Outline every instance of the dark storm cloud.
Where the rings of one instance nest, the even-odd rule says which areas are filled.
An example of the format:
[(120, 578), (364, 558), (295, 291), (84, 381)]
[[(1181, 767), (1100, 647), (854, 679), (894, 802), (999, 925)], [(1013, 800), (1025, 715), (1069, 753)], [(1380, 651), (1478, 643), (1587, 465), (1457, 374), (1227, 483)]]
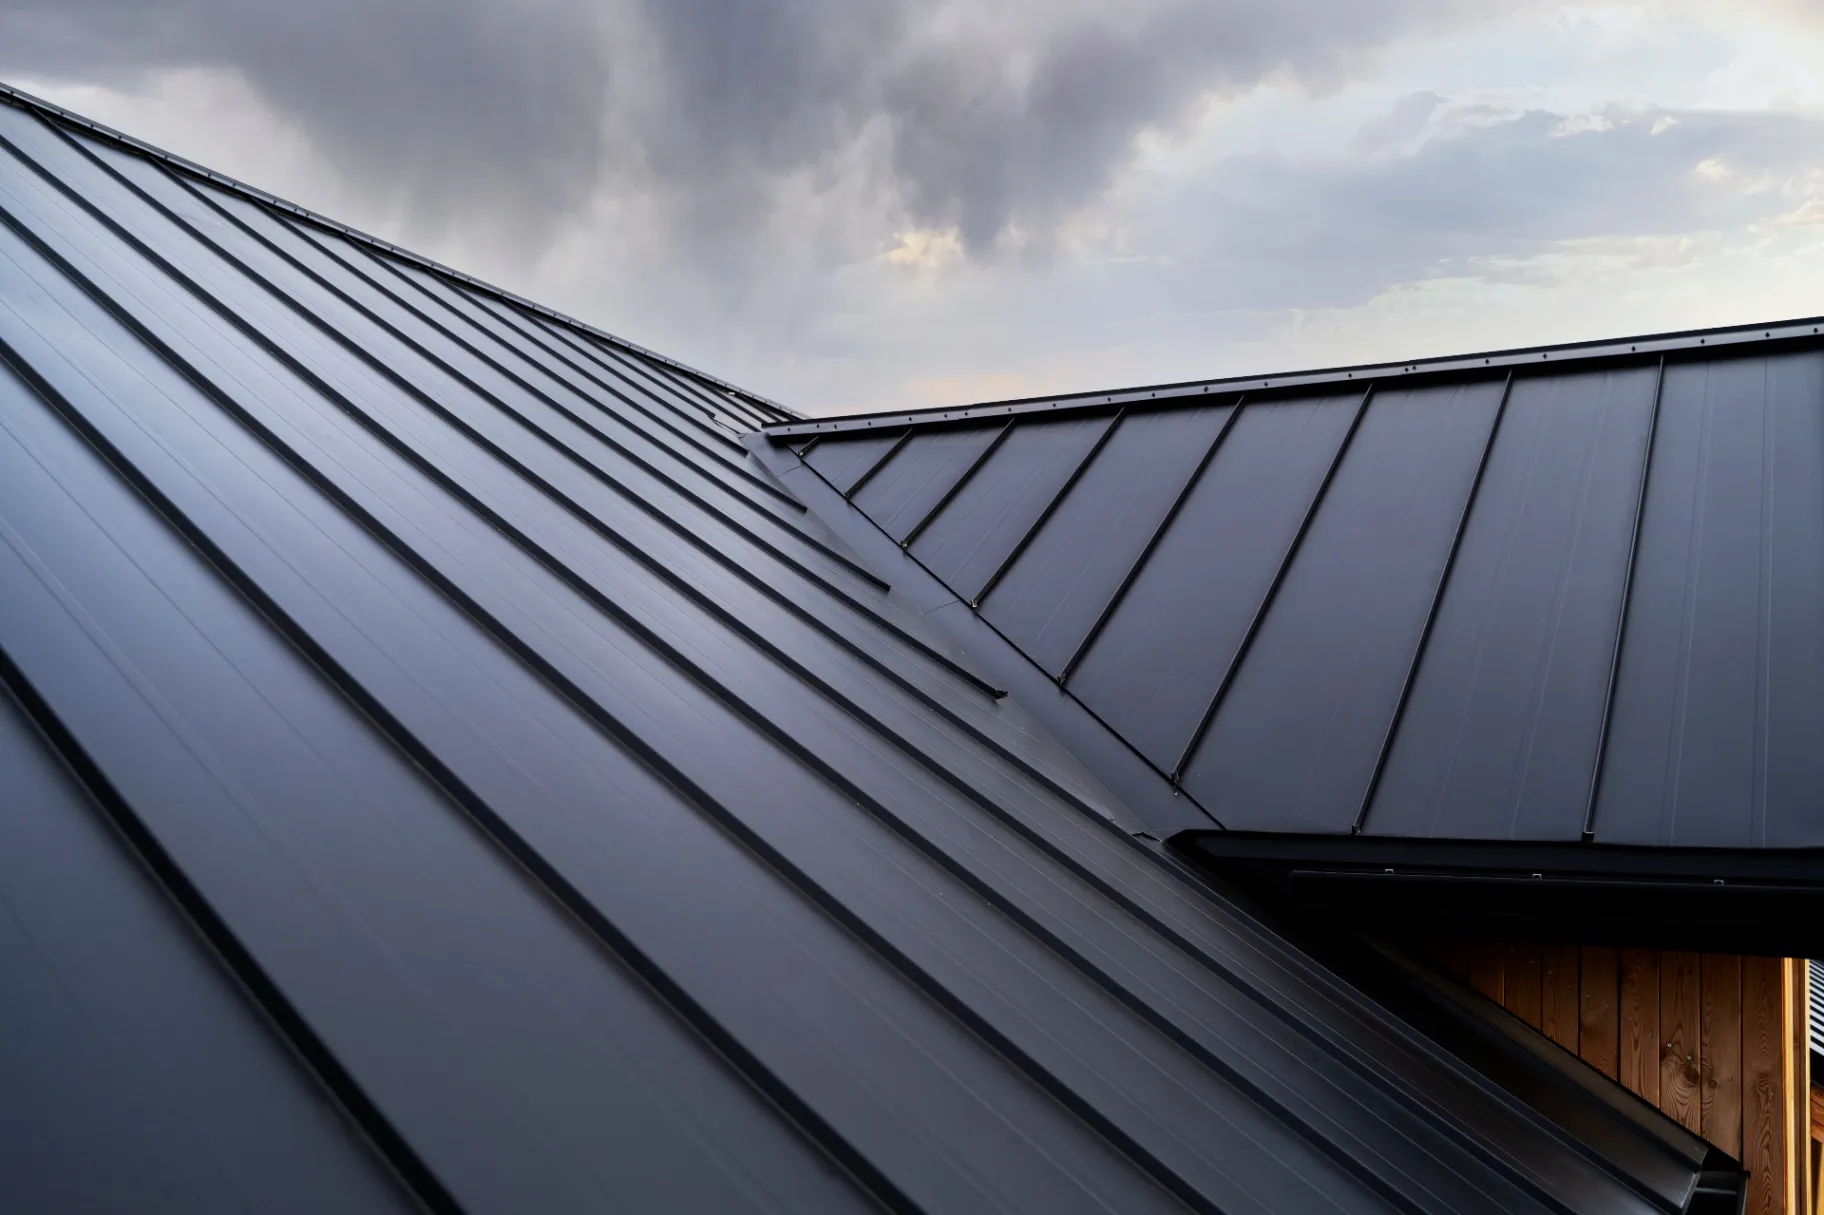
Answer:
[(963, 38), (919, 48), (886, 86), (895, 123), (894, 162), (914, 215), (928, 225), (958, 227), (968, 248), (981, 248), (1012, 225), (1041, 233), (1066, 212), (1095, 198), (1126, 159), (1135, 135), (1148, 128), (1173, 128), (1204, 96), (1239, 91), (1268, 78), (1289, 77), (1324, 85), (1336, 79), (1358, 58), (1424, 18), (1446, 15), (1457, 5), (1408, 1), (1368, 5), (1323, 0), (1274, 0), (1270, 3), (1129, 4), (1109, 7), (1105, 16), (1040, 32), (1029, 44), (1026, 65), (1004, 48)]
[(870, 134), (881, 145), (886, 183), (910, 220), (920, 226), (958, 230), (966, 248), (981, 253), (1012, 229), (1040, 238), (1061, 215), (1096, 198), (1127, 157), (1138, 132), (1178, 125), (1205, 95), (1241, 90), (1275, 75), (1328, 84), (1395, 34), (1476, 8), (1463, 0), (1402, 0), (1364, 5), (1341, 0), (1125, 0), (1121, 3), (950, 5), (892, 0), (865, 5), (836, 0), (653, 0), (645, 11), (661, 45), (662, 104), (645, 135), (656, 163), (691, 168), (673, 183), (771, 173), (816, 163)]
[(563, 0), (0, 0), (0, 75), (129, 87), (148, 74), (172, 68), (217, 68), (238, 71), (277, 114), (303, 127), (338, 174), (380, 198), (401, 203), (420, 227), (492, 211), (506, 219), (536, 223), (566, 215), (593, 191), (602, 165), (599, 126), (608, 76), (608, 49), (591, 12)]
[(349, 183), (405, 204), (412, 221), (491, 217), (542, 229), (575, 212), (598, 190), (657, 201), (679, 236), (739, 239), (764, 221), (780, 180), (809, 175), (814, 189), (843, 173), (866, 172), (881, 206), (919, 226), (958, 229), (969, 250), (983, 253), (1014, 229), (1041, 241), (1060, 216), (1094, 199), (1128, 157), (1136, 133), (1182, 122), (1200, 97), (1278, 76), (1333, 81), (1361, 55), (1420, 23), (1475, 7), (1474, 0), (1157, 0), (1017, 2), (991, 6), (912, 0), (282, 0), (0, 0), (0, 74), (120, 86), (124, 77), (183, 66), (237, 70), (276, 112), (305, 130)]

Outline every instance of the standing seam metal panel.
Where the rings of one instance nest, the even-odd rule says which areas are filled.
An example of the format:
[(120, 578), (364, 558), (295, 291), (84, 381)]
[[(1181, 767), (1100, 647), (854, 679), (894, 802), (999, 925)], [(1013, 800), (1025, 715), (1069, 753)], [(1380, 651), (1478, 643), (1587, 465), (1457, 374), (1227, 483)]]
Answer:
[(1207, 449), (1226, 413), (1213, 410), (1188, 410), (1169, 413), (1135, 414), (1127, 418), (1080, 482), (1077, 491), (1063, 502), (982, 606), (983, 614), (1054, 677), (1087, 635), (1095, 617), (1111, 599), (1133, 556), (1156, 527), (1202, 452)]
[(7, 977), (0, 1005), (0, 1077), (4, 1077), (6, 1131), (0, 1135), (0, 1205), (14, 1211), (142, 1210), (317, 1212), (403, 1212), (419, 1209), (315, 1080), (192, 933), (190, 925), (3, 686), (17, 673), (0, 655), (0, 771), (6, 774), (5, 812), (0, 814), (0, 975)]
[(1198, 751), (1185, 767), (1184, 784), (1224, 825), (1347, 831), (1356, 817), (1433, 589), (1491, 426), (1501, 386), (1378, 394), (1371, 403), (1277, 598)]
[[(1616, 1163), (1569, 1145), (1275, 937), (1196, 887), (1032, 773), (1040, 751), (1005, 748), (952, 667), (920, 671), (954, 713), (917, 698), (736, 571), (759, 540), (709, 522), (732, 566), (632, 503), (677, 490), (596, 448), (474, 340), (334, 257), (274, 258), (208, 214), (220, 201), (106, 154), (212, 235), (199, 241), (68, 143), (45, 152), (114, 211), (110, 221), (6, 175), (0, 335), (40, 396), (8, 399), (0, 432), (30, 431), (32, 456), (0, 481), (0, 519), (8, 525), (0, 639), (54, 722), (112, 781), (275, 976), (346, 1087), (373, 1094), (374, 1126), (427, 1165), (419, 1196), (472, 1209), (841, 1209), (872, 1199), (905, 1209), (1405, 1209), (1633, 1209), (1678, 1183), (1674, 1164)], [(1089, 449), (1060, 453), (1006, 532), (1011, 552)], [(735, 470), (690, 444), (672, 448), (721, 498), (745, 495)], [(643, 365), (631, 372), (681, 403), (701, 387)], [(634, 409), (657, 429), (641, 432), (656, 452), (680, 436)]]
[[(643, 995), (620, 980), (520, 875), (463, 829), (448, 807), (245, 609), (149, 514), (132, 506), (97, 462), (42, 425), (30, 459), (54, 460), (67, 489), (17, 463), (6, 480), (11, 624), (0, 644), (60, 716), (89, 740), (94, 758), (209, 898), (394, 1121), (471, 1209), (572, 1209), (589, 1195), (674, 1193), (732, 1204), (758, 1177), (756, 1155), (734, 1187), (707, 1171), (678, 1172), (688, 1138), (664, 1139), (679, 1128), (687, 1040), (609, 1049), (601, 1033), (637, 1034)], [(644, 1134), (585, 1165), (565, 1141), (590, 1125), (623, 1126), (636, 1108)], [(724, 1081), (718, 1109), (749, 1126), (724, 1129), (730, 1146), (770, 1132), (771, 1120)], [(570, 1123), (534, 1130), (519, 1094), (572, 1090)], [(499, 1066), (511, 1059), (514, 1078), (487, 1072), (464, 1046), (491, 1021)], [(78, 491), (93, 510), (114, 496), (108, 537), (63, 495)], [(804, 1185), (783, 1156), (774, 1183), (779, 1201)], [(189, 744), (145, 753), (135, 741), (170, 730)], [(596, 1008), (598, 1020), (579, 1022), (577, 1002)], [(9, 432), (31, 414), (9, 409)], [(78, 627), (94, 641), (58, 641)], [(129, 595), (139, 576), (158, 589)], [(32, 534), (56, 527), (54, 545)]]
[(1824, 581), (1824, 359), (1815, 354), (1668, 368), (1625, 639), (1594, 827), (1601, 842), (1736, 847), (1816, 847), (1824, 841), (1824, 755), (1815, 744), (1824, 709)]
[(1371, 834), (1574, 841), (1581, 836), (1584, 794), (1596, 755), (1610, 650), (1614, 643), (1639, 471), (1645, 452), (1655, 370), (1642, 369), (1600, 376), (1518, 380), (1412, 698), (1366, 824)]
[[(559, 853), (565, 856), (575, 856), (575, 850), (563, 850)], [(840, 907), (839, 903), (830, 903), (826, 909), (827, 910), (836, 910)], [(1062, 1199), (1062, 1193), (1057, 1193), (1054, 1196), (1054, 1200)], [(724, 735), (724, 739), (728, 739), (728, 741), (733, 741), (733, 735)], [(1113, 1177), (1107, 1177), (1104, 1182), (1109, 1182), (1109, 1180), (1113, 1180)], [(1086, 1106), (1082, 1113), (1090, 1113)], [(755, 755), (755, 759), (762, 759), (761, 755)], [(854, 927), (859, 927), (859, 923), (855, 923)], [(767, 950), (758, 950), (763, 954)], [(600, 693), (596, 693), (596, 695), (600, 695)], [(846, 872), (846, 866), (844, 871), (842, 872)], [(985, 1029), (985, 1025), (983, 1025), (983, 1029)], [(846, 911), (845, 913), (845, 919), (846, 917)], [(957, 1010), (961, 1012), (961, 1009)]]
[(1173, 772), (1219, 677), (1238, 653), (1250, 619), (1261, 602), (1354, 415), (1358, 396), (1243, 406), (1233, 428), (1118, 608), (1071, 678), (1078, 695), (1163, 771)]
[(911, 549), (920, 560), (966, 600), (973, 601), (999, 564), (1058, 491), (1075, 463), (1098, 438), (1104, 424), (1093, 419), (1059, 423), (1035, 422), (1016, 427), (970, 484), (927, 526)]

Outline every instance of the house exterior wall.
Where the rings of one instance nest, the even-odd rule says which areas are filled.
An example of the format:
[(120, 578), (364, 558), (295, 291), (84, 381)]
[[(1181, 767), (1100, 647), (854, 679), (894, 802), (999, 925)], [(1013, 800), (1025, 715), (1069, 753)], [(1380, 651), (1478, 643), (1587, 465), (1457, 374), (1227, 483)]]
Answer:
[(1802, 960), (1589, 946), (1508, 942), (1439, 946), (1430, 951), (1435, 962), (1595, 1069), (1741, 1161), (1751, 1172), (1747, 1211), (1752, 1215), (1793, 1215), (1814, 1210), (1809, 1145), (1812, 1121), (1809, 1071), (1807, 966)]

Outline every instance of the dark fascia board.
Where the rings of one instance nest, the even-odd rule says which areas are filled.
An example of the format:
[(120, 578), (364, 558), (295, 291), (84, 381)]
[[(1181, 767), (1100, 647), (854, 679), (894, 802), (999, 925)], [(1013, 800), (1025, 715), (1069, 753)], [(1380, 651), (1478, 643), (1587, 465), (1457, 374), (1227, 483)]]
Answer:
[(1378, 869), (1432, 869), (1499, 874), (1517, 873), (1652, 880), (1751, 881), (1824, 885), (1824, 849), (1768, 849), (1617, 845), (1604, 843), (1496, 840), (1474, 841), (1417, 838), (1222, 831), (1206, 831), (1174, 836), (1172, 843), (1196, 844), (1215, 855), (1236, 860), (1327, 865), (1364, 865)]
[(1180, 833), (1170, 842), (1195, 863), (1310, 916), (1390, 933), (1489, 939), (1526, 938), (1776, 956), (1815, 956), (1824, 951), (1824, 855), (1817, 850), (1770, 852), (1738, 849), (1642, 848), (1597, 845), (1275, 836), (1205, 831)]
[(711, 385), (737, 398), (795, 418), (804, 416), (776, 402), (672, 358), (374, 236), (85, 117), (0, 81), (0, 101), (67, 125), (120, 148), (154, 160), (171, 169), (286, 213), (287, 215), (458, 282), (474, 290), (680, 372)]
[(764, 432), (772, 440), (888, 428), (964, 423), (1031, 414), (1072, 414), (1124, 407), (1166, 407), (1207, 402), (1212, 395), (1288, 393), (1396, 380), (1444, 380), (1508, 372), (1530, 367), (1584, 371), (1669, 358), (1764, 353), (1767, 348), (1816, 348), (1824, 346), (1824, 316), (1793, 320), (1414, 360), (1136, 387), (1117, 390), (1019, 399), (956, 407), (852, 415), (769, 425)]

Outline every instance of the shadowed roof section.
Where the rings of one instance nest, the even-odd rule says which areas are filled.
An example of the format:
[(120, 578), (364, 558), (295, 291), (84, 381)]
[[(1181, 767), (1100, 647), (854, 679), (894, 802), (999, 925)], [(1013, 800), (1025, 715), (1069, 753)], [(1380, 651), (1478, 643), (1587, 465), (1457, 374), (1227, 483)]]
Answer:
[[(1684, 1211), (1741, 1182), (1739, 1167), (1659, 1115), (1594, 1093), (1576, 1061), (1530, 1053), (1381, 957), (1275, 919), (1134, 832), (1134, 812), (728, 432), (781, 414), (713, 381), (11, 94), (0, 108), (0, 761), (8, 775), (0, 855), (0, 1209), (64, 1209), (846, 1212)], [(1005, 455), (1025, 471), (992, 500), (859, 469), (847, 491), (905, 494), (1035, 528), (1059, 477), (1109, 441), (1096, 423), (954, 445), (983, 470)], [(959, 530), (938, 534), (962, 571), (999, 560)]]
[(1815, 884), (1824, 833), (1824, 475), (1824, 334), (1809, 320), (1727, 330), (952, 409), (775, 424), (766, 430), (776, 470), (798, 460), (826, 482), (866, 481), (848, 500), (979, 620), (978, 658), (999, 647), (1056, 689), (1032, 700), (1055, 728), (1110, 735), (1119, 745), (1091, 764), (1162, 834), (1201, 829), (1210, 855), (1422, 866), (1450, 844), (1450, 865), (1497, 872), (1649, 873), (1680, 881), (1738, 878)]

